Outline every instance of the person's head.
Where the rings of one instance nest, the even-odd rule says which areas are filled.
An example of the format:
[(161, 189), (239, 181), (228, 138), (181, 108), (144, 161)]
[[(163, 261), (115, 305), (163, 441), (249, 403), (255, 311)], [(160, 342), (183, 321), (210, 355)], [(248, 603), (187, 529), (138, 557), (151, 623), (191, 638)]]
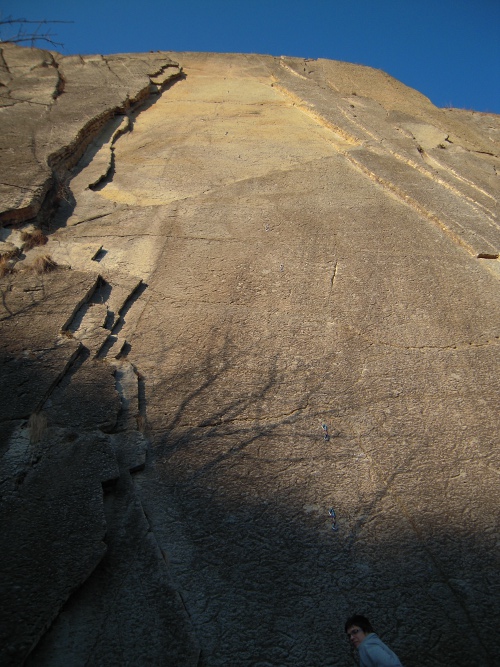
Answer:
[(375, 632), (369, 620), (365, 616), (359, 615), (354, 615), (347, 619), (345, 626), (345, 631), (351, 644), (357, 648), (369, 634)]

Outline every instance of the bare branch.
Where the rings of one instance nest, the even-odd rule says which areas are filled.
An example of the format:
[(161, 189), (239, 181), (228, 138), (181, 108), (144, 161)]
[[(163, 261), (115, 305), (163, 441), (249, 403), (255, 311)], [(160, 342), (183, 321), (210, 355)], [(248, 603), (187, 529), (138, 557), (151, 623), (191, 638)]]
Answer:
[(57, 24), (55, 23), (66, 24), (73, 23), (73, 21), (51, 20), (33, 20), (21, 18), (17, 19), (7, 18), (9, 19), (0, 19), (0, 26), (3, 25), (17, 24), (26, 23), (39, 25), (44, 24)]
[[(9, 17), (5, 19), (0, 19), (0, 32), (3, 26), (17, 26), (17, 32), (11, 36), (3, 37), (0, 33), (0, 43), (4, 42), (15, 43), (31, 43), (31, 46), (35, 46), (35, 42), (46, 42), (54, 46), (64, 47), (63, 43), (58, 42), (53, 39), (58, 34), (49, 31), (40, 32), (42, 26), (46, 25), (61, 24), (66, 24), (73, 23), (73, 21), (53, 20), (34, 20), (23, 18), (15, 18)], [(25, 31), (24, 25), (34, 25), (36, 27), (30, 31)]]

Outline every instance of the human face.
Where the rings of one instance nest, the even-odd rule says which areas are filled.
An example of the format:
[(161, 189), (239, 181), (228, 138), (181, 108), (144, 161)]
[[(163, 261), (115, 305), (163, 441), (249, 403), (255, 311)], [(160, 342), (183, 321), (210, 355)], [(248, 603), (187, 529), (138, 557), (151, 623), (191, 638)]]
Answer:
[(347, 635), (352, 645), (356, 648), (363, 642), (367, 635), (359, 626), (354, 625), (347, 628)]

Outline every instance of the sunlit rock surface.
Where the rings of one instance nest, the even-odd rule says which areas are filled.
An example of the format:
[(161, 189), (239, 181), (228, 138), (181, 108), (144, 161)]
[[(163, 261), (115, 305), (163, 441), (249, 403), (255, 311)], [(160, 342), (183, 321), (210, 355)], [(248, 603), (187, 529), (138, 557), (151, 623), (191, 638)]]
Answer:
[(1, 44), (0, 83), (1, 357), (2, 665), (160, 665), (220, 667), (347, 666), (354, 662), (343, 635), (343, 621), (354, 612), (366, 614), (406, 667), (494, 665), (499, 651), (498, 474), (500, 302), (498, 298), (500, 233), (498, 221), (500, 126), (499, 116), (434, 107), (428, 99), (380, 71), (341, 62), (251, 55), (166, 53), (73, 57)]

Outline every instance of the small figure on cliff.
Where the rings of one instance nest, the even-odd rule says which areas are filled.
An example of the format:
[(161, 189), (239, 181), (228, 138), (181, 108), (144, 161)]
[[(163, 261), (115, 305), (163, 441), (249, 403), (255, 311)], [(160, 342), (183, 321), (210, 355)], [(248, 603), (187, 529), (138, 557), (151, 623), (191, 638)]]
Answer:
[(328, 428), (327, 424), (323, 423), (322, 426), (322, 427), (324, 434), (324, 439), (325, 441), (329, 441), (329, 437)]
[(330, 508), (328, 513), (332, 521), (332, 529), (335, 533), (338, 529), (338, 527), (336, 521), (336, 513), (334, 508)]
[(351, 644), (358, 650), (360, 661), (360, 667), (402, 667), (401, 662), (393, 651), (381, 641), (374, 631), (369, 620), (365, 616), (359, 615), (353, 615), (345, 622), (345, 631)]

